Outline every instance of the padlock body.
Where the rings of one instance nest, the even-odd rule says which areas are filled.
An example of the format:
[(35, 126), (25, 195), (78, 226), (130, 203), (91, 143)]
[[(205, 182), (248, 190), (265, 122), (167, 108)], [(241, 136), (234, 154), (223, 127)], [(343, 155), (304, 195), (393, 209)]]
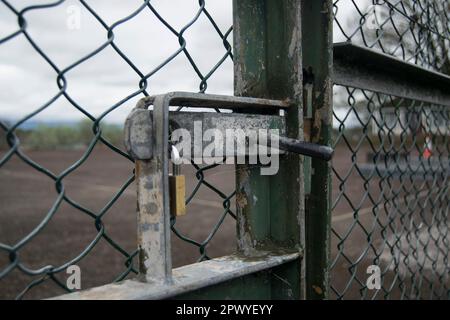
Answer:
[(175, 217), (182, 216), (186, 214), (185, 198), (186, 191), (185, 190), (185, 175), (169, 175), (170, 210), (171, 216)]

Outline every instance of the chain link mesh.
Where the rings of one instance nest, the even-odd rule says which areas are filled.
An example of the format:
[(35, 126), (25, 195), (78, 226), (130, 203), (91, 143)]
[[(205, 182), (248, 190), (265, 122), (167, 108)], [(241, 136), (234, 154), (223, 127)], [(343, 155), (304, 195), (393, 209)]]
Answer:
[[(437, 299), (450, 297), (449, 262), (449, 196), (450, 111), (448, 107), (430, 104), (348, 87), (334, 86), (334, 145), (336, 152), (333, 167), (331, 297), (339, 299)], [(339, 0), (334, 2), (334, 42), (349, 41), (441, 73), (450, 74), (450, 33), (450, 2), (433, 0), (373, 1), (364, 2)], [(371, 264), (380, 267), (381, 277), (381, 289), (370, 287), (368, 268)], [(346, 21), (343, 16), (352, 17)]]
[[(90, 15), (104, 30), (107, 38), (89, 53), (63, 67), (56, 63), (36, 39), (28, 22), (28, 15), (43, 14), (62, 5), (67, 1), (48, 1), (17, 8), (12, 1), (2, 0), (2, 10), (17, 18), (17, 29), (0, 39), (0, 47), (22, 38), (28, 42), (36, 56), (45, 62), (53, 73), (58, 89), (51, 98), (14, 123), (0, 122), (8, 148), (1, 154), (0, 169), (4, 168), (14, 157), (54, 183), (55, 199), (42, 220), (23, 238), (15, 243), (0, 243), (1, 256), (7, 257), (7, 266), (1, 266), (0, 281), (18, 272), (28, 275), (31, 280), (16, 296), (21, 299), (31, 289), (49, 281), (66, 291), (70, 291), (58, 275), (64, 272), (68, 266), (83, 261), (103, 240), (120, 254), (123, 268), (112, 281), (117, 281), (137, 272), (135, 265), (136, 250), (127, 250), (108, 233), (105, 221), (111, 209), (129, 189), (135, 179), (132, 171), (99, 211), (71, 198), (64, 182), (93, 156), (94, 149), (100, 144), (105, 145), (110, 151), (131, 162), (130, 157), (106, 137), (102, 129), (102, 124), (107, 116), (139, 98), (153, 94), (148, 82), (160, 75), (173, 60), (183, 57), (197, 78), (199, 92), (206, 92), (208, 82), (232, 55), (230, 40), (232, 28), (222, 30), (207, 8), (207, 1), (199, 0), (195, 15), (180, 28), (174, 27), (149, 0), (137, 4), (134, 10), (112, 23), (106, 21), (90, 1), (78, 1), (84, 13)], [(448, 236), (449, 186), (450, 116), (448, 108), (347, 87), (336, 86), (334, 116), (336, 158), (333, 163), (333, 217), (332, 234), (333, 248), (331, 292), (334, 298), (449, 298), (449, 241)], [(449, 40), (449, 2), (436, 0), (368, 1), (336, 0), (334, 4), (334, 42), (350, 41), (394, 56), (417, 65), (450, 75)], [(65, 100), (92, 123), (92, 138), (80, 158), (58, 174), (31, 158), (22, 146), (17, 132), (20, 127), (54, 105), (60, 100)], [(67, 74), (99, 56), (102, 52), (110, 49), (136, 76), (136, 87), (113, 104), (104, 108), (100, 115), (94, 115), (69, 92)], [(20, 253), (50, 224), (63, 205), (69, 206), (93, 221), (96, 236), (73, 258), (60, 265), (31, 267), (22, 261)], [(117, 41), (119, 28), (144, 14), (150, 14), (178, 43), (178, 48), (169, 54), (155, 67), (143, 70)], [(207, 248), (228, 215), (236, 218), (231, 206), (235, 191), (225, 192), (207, 178), (206, 173), (218, 165), (200, 167), (192, 164), (197, 181), (185, 202), (191, 205), (201, 187), (205, 187), (221, 199), (223, 208), (216, 222), (203, 241), (194, 240), (178, 229), (176, 219), (171, 220), (172, 231), (181, 240), (199, 249), (199, 261), (209, 258)], [(207, 71), (203, 72), (189, 49), (186, 35), (201, 19), (206, 19), (223, 45), (223, 53)], [(382, 289), (373, 291), (368, 289), (366, 267), (373, 264), (380, 265), (382, 274)], [(83, 185), (89, 185), (91, 181), (83, 181)]]
[[(107, 116), (119, 109), (123, 108), (140, 97), (147, 96), (154, 93), (149, 85), (149, 80), (163, 72), (166, 66), (176, 59), (184, 57), (186, 62), (197, 76), (199, 92), (206, 92), (208, 85), (208, 81), (223, 64), (226, 59), (232, 59), (231, 46), (228, 40), (232, 32), (232, 27), (222, 31), (208, 10), (205, 0), (193, 1), (193, 6), (197, 5), (196, 12), (183, 27), (178, 29), (166, 20), (150, 0), (137, 2), (133, 11), (121, 13), (122, 17), (113, 23), (108, 23), (96, 9), (93, 1), (81, 1), (74, 3), (81, 7), (82, 12), (95, 20), (98, 28), (104, 28), (105, 40), (89, 53), (65, 66), (58, 65), (40, 44), (33, 34), (33, 27), (28, 22), (29, 16), (35, 14), (45, 15), (51, 10), (60, 6), (66, 5), (64, 0), (33, 4), (27, 4), (21, 10), (10, 1), (2, 0), (1, 8), (17, 18), (17, 29), (0, 39), (0, 46), (23, 38), (32, 46), (33, 54), (43, 60), (53, 72), (58, 88), (50, 99), (14, 123), (0, 122), (8, 146), (0, 158), (0, 168), (4, 168), (6, 164), (16, 157), (35, 170), (44, 175), (54, 183), (55, 193), (54, 201), (44, 218), (24, 237), (16, 243), (0, 243), (0, 253), (9, 260), (6, 265), (0, 268), (0, 281), (18, 271), (29, 276), (31, 280), (26, 287), (18, 291), (16, 298), (22, 298), (31, 289), (51, 280), (59, 287), (67, 291), (71, 291), (57, 275), (65, 272), (68, 266), (79, 263), (91, 253), (101, 241), (105, 241), (122, 256), (123, 268), (116, 278), (109, 281), (119, 281), (137, 272), (135, 257), (138, 250), (126, 250), (108, 234), (107, 227), (104, 221), (111, 209), (134, 181), (134, 173), (130, 172), (123, 184), (99, 211), (94, 211), (86, 204), (77, 202), (70, 197), (65, 185), (65, 179), (84, 165), (93, 155), (94, 148), (100, 144), (105, 145), (109, 150), (123, 158), (132, 161), (128, 154), (108, 139), (102, 131), (102, 124)], [(62, 98), (92, 123), (92, 136), (89, 144), (79, 159), (57, 174), (31, 158), (23, 148), (16, 132), (24, 124), (51, 107)], [(112, 105), (105, 107), (100, 115), (96, 116), (92, 113), (68, 91), (69, 81), (66, 74), (93, 60), (103, 52), (110, 49), (134, 72), (136, 80), (135, 89)], [(60, 265), (47, 265), (36, 267), (28, 266), (21, 258), (21, 253), (51, 222), (65, 204), (75, 209), (79, 215), (85, 215), (91, 219), (96, 231), (95, 236), (86, 247), (73, 258)], [(142, 70), (117, 42), (120, 38), (118, 31), (122, 25), (130, 23), (140, 15), (156, 18), (161, 27), (169, 31), (178, 42), (178, 48), (165, 57), (162, 62), (152, 69)], [(201, 19), (206, 19), (212, 28), (214, 34), (223, 44), (223, 55), (217, 58), (216, 63), (207, 72), (202, 71), (189, 49), (185, 35)], [(207, 180), (205, 172), (217, 166), (194, 166), (197, 184), (187, 199), (188, 205), (196, 195), (201, 185), (213, 191), (223, 202), (223, 213), (206, 238), (201, 243), (189, 238), (178, 231), (175, 218), (171, 222), (173, 232), (181, 239), (199, 248), (200, 260), (208, 259), (206, 247), (215, 235), (227, 215), (234, 217), (230, 201), (235, 193), (226, 194)], [(95, 182), (87, 180), (82, 182), (81, 189)], [(108, 267), (98, 265), (99, 269)]]
[[(423, 0), (410, 0), (392, 1), (376, 0), (363, 2), (348, 0), (336, 0), (334, 4), (334, 41), (349, 41), (396, 57), (411, 63), (447, 74), (450, 73), (449, 51), (450, 43), (449, 17), (450, 5), (449, 1)], [(345, 13), (346, 19), (342, 18)]]

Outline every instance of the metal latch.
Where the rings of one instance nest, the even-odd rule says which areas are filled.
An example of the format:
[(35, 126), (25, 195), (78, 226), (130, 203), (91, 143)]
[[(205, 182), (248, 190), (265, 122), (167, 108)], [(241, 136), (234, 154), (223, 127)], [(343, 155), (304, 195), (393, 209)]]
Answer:
[[(131, 157), (135, 159), (138, 212), (139, 273), (144, 280), (165, 283), (172, 283), (172, 276), (170, 230), (171, 213), (176, 216), (184, 213), (184, 195), (185, 183), (184, 178), (178, 171), (179, 167), (175, 166), (171, 178), (169, 174), (170, 159), (174, 162), (176, 155), (171, 156), (172, 150), (171, 136), (176, 128), (181, 128), (195, 136), (196, 125), (200, 124), (200, 132), (212, 128), (223, 134), (228, 130), (258, 130), (262, 129), (276, 131), (278, 138), (270, 141), (270, 151), (282, 154), (290, 152), (322, 159), (327, 161), (331, 159), (333, 150), (329, 147), (293, 139), (287, 136), (286, 121), (284, 116), (280, 115), (280, 110), (288, 110), (292, 103), (287, 100), (282, 101), (252, 98), (178, 92), (166, 94), (141, 99), (128, 117), (125, 124), (125, 146)], [(170, 112), (169, 106), (178, 106), (199, 108), (228, 109), (241, 112), (227, 112), (222, 113), (208, 112)], [(207, 143), (202, 139), (193, 139), (188, 145), (188, 150), (195, 151), (204, 149)], [(225, 148), (223, 157), (235, 157), (237, 153), (235, 148)], [(246, 148), (244, 157), (250, 156), (250, 151)], [(250, 109), (254, 112), (250, 114), (242, 113)], [(277, 143), (278, 147), (271, 144)]]
[[(190, 107), (239, 110), (244, 109), (266, 110), (270, 109), (275, 111), (289, 108), (289, 101), (284, 101), (241, 97), (237, 97), (179, 92), (174, 92), (165, 95), (145, 98), (140, 101), (138, 107), (134, 109), (127, 119), (125, 127), (125, 144), (128, 152), (135, 159), (142, 160), (149, 159), (154, 156), (155, 139), (158, 134), (165, 136), (165, 140), (168, 140), (170, 128), (182, 128), (194, 135), (195, 123), (201, 122), (203, 131), (212, 128), (219, 130), (225, 137), (225, 130), (242, 129), (248, 130), (271, 129), (278, 129), (280, 134), (278, 138), (280, 151), (291, 152), (328, 161), (332, 158), (333, 149), (330, 147), (286, 137), (285, 121), (284, 117), (279, 115), (228, 113), (182, 112), (169, 112), (169, 106), (183, 106)], [(203, 149), (207, 143), (203, 141), (192, 141), (192, 151)], [(228, 153), (224, 152), (223, 156), (236, 156), (234, 152)], [(151, 105), (155, 106), (153, 111), (146, 109)], [(168, 146), (169, 141), (165, 141), (166, 150), (170, 150)], [(158, 125), (164, 132), (158, 133)]]

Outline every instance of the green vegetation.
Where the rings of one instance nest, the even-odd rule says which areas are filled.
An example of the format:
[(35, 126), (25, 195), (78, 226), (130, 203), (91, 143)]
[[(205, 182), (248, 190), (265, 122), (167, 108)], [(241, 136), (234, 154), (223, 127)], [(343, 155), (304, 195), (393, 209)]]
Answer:
[[(39, 125), (35, 128), (31, 130), (18, 129), (15, 131), (20, 140), (22, 147), (27, 149), (38, 150), (71, 149), (84, 148), (91, 142), (94, 137), (92, 127), (93, 123), (89, 120), (82, 120), (76, 125), (60, 125), (54, 126), (44, 125)], [(101, 124), (102, 136), (104, 138), (119, 148), (123, 148), (123, 129), (121, 126), (112, 124)], [(0, 149), (4, 149), (8, 148), (5, 132), (0, 132)]]

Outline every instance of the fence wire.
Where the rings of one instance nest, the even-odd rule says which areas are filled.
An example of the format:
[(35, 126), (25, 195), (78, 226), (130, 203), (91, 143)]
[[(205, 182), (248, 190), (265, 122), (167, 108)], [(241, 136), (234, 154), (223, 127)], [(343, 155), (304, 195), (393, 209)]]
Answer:
[[(80, 168), (92, 156), (94, 148), (101, 143), (119, 156), (131, 161), (131, 157), (118, 146), (109, 141), (102, 130), (102, 124), (107, 116), (116, 110), (123, 108), (135, 98), (153, 94), (149, 84), (150, 79), (163, 72), (165, 67), (176, 58), (183, 56), (198, 78), (198, 92), (206, 92), (210, 78), (222, 65), (226, 59), (232, 59), (231, 46), (228, 40), (233, 29), (221, 30), (208, 9), (206, 0), (199, 0), (195, 15), (180, 30), (173, 27), (158, 11), (150, 0), (138, 2), (134, 11), (123, 14), (122, 18), (113, 23), (109, 23), (93, 8), (93, 1), (78, 1), (84, 14), (89, 14), (98, 24), (98, 28), (104, 28), (105, 40), (89, 53), (66, 66), (60, 66), (51, 58), (33, 35), (33, 28), (29, 26), (28, 16), (32, 14), (45, 15), (54, 8), (64, 5), (65, 1), (47, 1), (46, 3), (30, 4), (20, 10), (10, 1), (2, 0), (1, 10), (6, 10), (17, 18), (17, 29), (0, 40), (0, 46), (15, 41), (19, 38), (26, 39), (33, 49), (33, 54), (43, 60), (54, 73), (58, 89), (50, 99), (19, 120), (12, 123), (0, 122), (7, 144), (7, 149), (0, 158), (0, 169), (16, 157), (35, 170), (54, 182), (55, 194), (54, 201), (42, 220), (24, 237), (16, 243), (0, 243), (0, 254), (8, 259), (7, 265), (0, 268), (0, 280), (17, 275), (17, 271), (30, 276), (30, 283), (16, 293), (18, 299), (24, 297), (27, 292), (47, 281), (51, 281), (64, 290), (70, 292), (64, 281), (57, 277), (59, 273), (64, 273), (68, 266), (78, 263), (89, 255), (101, 241), (105, 241), (122, 256), (123, 268), (116, 278), (109, 281), (119, 281), (137, 272), (135, 260), (137, 250), (127, 251), (108, 234), (107, 227), (104, 222), (111, 208), (127, 190), (134, 180), (134, 173), (130, 172), (128, 177), (99, 212), (88, 208), (87, 204), (77, 202), (69, 196), (65, 184), (65, 179)], [(62, 98), (92, 123), (92, 139), (80, 158), (69, 166), (58, 175), (30, 157), (24, 149), (16, 132), (26, 122), (34, 119)], [(67, 89), (69, 84), (66, 74), (91, 60), (107, 49), (112, 49), (115, 53), (136, 75), (136, 88), (111, 106), (105, 107), (100, 116), (95, 116), (87, 110), (84, 105), (71, 95)], [(20, 254), (49, 224), (64, 204), (77, 210), (77, 214), (86, 216), (90, 218), (96, 231), (96, 235), (85, 248), (73, 258), (60, 265), (46, 265), (34, 267), (24, 263)], [(164, 29), (168, 30), (178, 42), (178, 48), (165, 57), (161, 63), (151, 70), (141, 70), (137, 65), (116, 42), (117, 28), (124, 24), (131, 23), (137, 16), (150, 13)], [(206, 72), (202, 71), (189, 51), (185, 35), (199, 20), (207, 18), (217, 37), (223, 44), (223, 55), (217, 57), (217, 62)], [(195, 166), (197, 185), (187, 199), (188, 205), (196, 195), (201, 185), (205, 186), (214, 192), (223, 202), (223, 213), (207, 237), (201, 243), (189, 238), (178, 231), (175, 218), (171, 222), (173, 231), (181, 239), (199, 248), (199, 260), (208, 259), (207, 246), (216, 233), (227, 214), (235, 217), (230, 208), (230, 201), (234, 193), (226, 194), (207, 180), (205, 176), (207, 171), (216, 166), (201, 167)], [(91, 181), (84, 181), (82, 187), (90, 185)], [(108, 267), (98, 265), (99, 269)]]
[(449, 57), (450, 39), (449, 19), (450, 11), (450, 1), (428, 0), (408, 0), (394, 1), (374, 0), (370, 1), (336, 0), (334, 4), (334, 39), (338, 41), (350, 41), (387, 54), (392, 55), (405, 61), (446, 74), (450, 74), (450, 61)]
[[(336, 151), (333, 168), (331, 296), (338, 299), (450, 299), (449, 259), (450, 163), (450, 111), (448, 107), (430, 104), (348, 87), (334, 86), (334, 144)], [(450, 2), (430, 0), (374, 1), (364, 2), (339, 0), (334, 2), (334, 42), (349, 41), (443, 74), (450, 74)], [(374, 287), (367, 280), (373, 269), (368, 274), (368, 268), (371, 264), (380, 267), (381, 277), (381, 288)]]
[[(11, 1), (2, 0), (2, 9), (17, 18), (17, 29), (0, 39), (0, 48), (20, 38), (29, 42), (35, 56), (45, 62), (54, 75), (58, 89), (50, 99), (14, 123), (0, 122), (8, 146), (0, 159), (0, 172), (13, 158), (19, 160), (54, 183), (54, 201), (42, 220), (23, 238), (15, 243), (0, 243), (0, 255), (7, 258), (7, 264), (0, 266), (0, 280), (22, 273), (30, 277), (29, 283), (16, 294), (21, 299), (32, 289), (49, 281), (66, 291), (71, 291), (59, 276), (68, 266), (82, 262), (103, 240), (122, 256), (123, 269), (113, 281), (119, 281), (137, 272), (135, 264), (136, 250), (127, 250), (107, 232), (106, 218), (111, 209), (128, 190), (134, 181), (133, 171), (100, 210), (96, 211), (70, 197), (64, 181), (93, 157), (93, 149), (101, 143), (120, 157), (132, 161), (128, 155), (106, 137), (101, 126), (107, 116), (129, 104), (133, 99), (154, 94), (148, 82), (163, 72), (170, 62), (182, 56), (197, 78), (199, 92), (206, 92), (209, 80), (232, 56), (231, 43), (232, 27), (222, 30), (208, 10), (207, 0), (199, 0), (196, 14), (182, 28), (175, 28), (149, 0), (141, 2), (135, 9), (113, 23), (109, 23), (93, 8), (93, 1), (78, 1), (84, 13), (92, 17), (105, 32), (105, 40), (89, 53), (65, 66), (60, 66), (50, 57), (32, 32), (28, 19), (31, 14), (45, 14), (54, 8), (65, 5), (65, 0), (42, 2), (19, 9)], [(353, 88), (335, 86), (334, 117), (336, 158), (333, 163), (333, 203), (331, 293), (333, 298), (450, 298), (449, 279), (449, 190), (450, 116), (448, 108)], [(410, 63), (450, 75), (450, 31), (449, 24), (450, 2), (434, 0), (370, 1), (336, 0), (334, 4), (334, 41), (350, 41), (394, 56)], [(65, 100), (92, 123), (92, 138), (80, 158), (58, 174), (32, 159), (22, 145), (17, 132), (22, 125), (32, 120), (60, 101)], [(113, 50), (117, 56), (137, 76), (135, 89), (96, 116), (68, 91), (68, 73), (93, 60), (105, 50)], [(96, 236), (73, 258), (60, 265), (31, 266), (23, 261), (21, 254), (55, 218), (62, 206), (69, 206), (92, 221)], [(169, 54), (154, 68), (143, 70), (117, 42), (117, 29), (144, 14), (150, 14), (178, 43), (178, 48)], [(199, 249), (198, 261), (209, 258), (207, 248), (227, 216), (235, 217), (231, 204), (235, 193), (222, 190), (208, 180), (206, 174), (218, 165), (200, 167), (193, 164), (197, 183), (185, 201), (190, 205), (202, 186), (213, 192), (222, 202), (223, 207), (216, 222), (203, 241), (194, 240), (178, 229), (176, 219), (171, 220), (172, 231), (181, 240)], [(203, 71), (189, 49), (186, 35), (201, 19), (206, 19), (223, 45), (223, 52), (209, 70)], [(381, 266), (382, 286), (380, 290), (368, 290), (366, 269), (370, 265)]]

